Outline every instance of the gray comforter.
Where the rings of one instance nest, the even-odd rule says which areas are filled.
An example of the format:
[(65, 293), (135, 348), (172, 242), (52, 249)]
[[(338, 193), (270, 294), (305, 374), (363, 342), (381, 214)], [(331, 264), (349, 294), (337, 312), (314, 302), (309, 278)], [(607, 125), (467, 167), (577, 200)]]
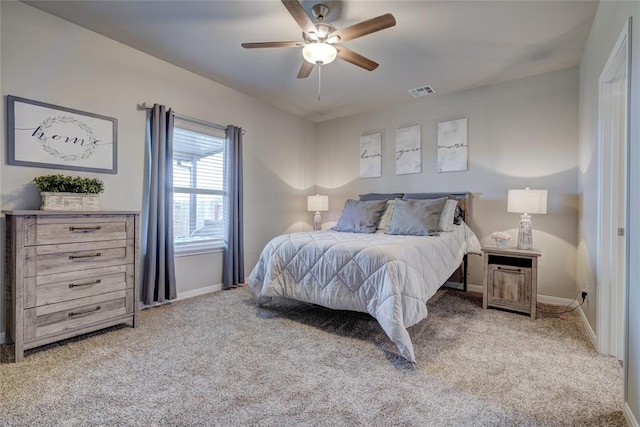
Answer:
[(479, 240), (466, 224), (462, 223), (451, 232), (444, 232), (437, 236), (411, 236), (376, 234), (362, 234), (327, 231), (302, 232), (282, 235), (275, 238), (267, 244), (249, 278), (249, 288), (258, 304), (265, 304), (272, 297), (283, 297), (320, 305), (329, 308), (365, 312), (375, 317), (387, 335), (397, 346), (402, 356), (411, 362), (415, 362), (414, 350), (407, 328), (427, 317), (427, 301), (453, 273), (460, 265), (465, 254), (480, 251)]

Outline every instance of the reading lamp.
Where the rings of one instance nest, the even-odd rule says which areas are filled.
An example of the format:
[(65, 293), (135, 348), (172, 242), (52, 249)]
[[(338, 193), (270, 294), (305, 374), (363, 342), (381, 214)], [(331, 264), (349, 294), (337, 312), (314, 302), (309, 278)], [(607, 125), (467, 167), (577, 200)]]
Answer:
[(329, 207), (327, 195), (321, 195), (317, 194), (314, 196), (307, 196), (307, 210), (311, 212), (315, 211), (314, 220), (314, 230), (321, 230), (321, 216), (320, 211), (328, 211)]
[(523, 189), (508, 190), (508, 204), (507, 211), (510, 213), (521, 213), (518, 236), (517, 249), (532, 249), (533, 245), (531, 216), (529, 214), (547, 214), (547, 190), (533, 190), (528, 187)]

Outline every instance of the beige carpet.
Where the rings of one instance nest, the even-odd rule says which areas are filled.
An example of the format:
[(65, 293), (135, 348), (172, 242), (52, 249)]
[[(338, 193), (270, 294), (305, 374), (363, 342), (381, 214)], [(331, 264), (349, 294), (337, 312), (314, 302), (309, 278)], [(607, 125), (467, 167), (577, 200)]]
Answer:
[(302, 303), (280, 300), (262, 308), (256, 306), (245, 288), (202, 296), (141, 312), (139, 328), (121, 327), (29, 351), (21, 364), (5, 363), (10, 349), (5, 346), (0, 372), (0, 425), (13, 426), (59, 425), (64, 426), (118, 425), (171, 426), (398, 426), (549, 426), (572, 425), (625, 426), (622, 410), (622, 371), (615, 359), (598, 355), (591, 347), (576, 315), (562, 317), (542, 315), (534, 323), (526, 316), (495, 310), (481, 310), (481, 296), (450, 291), (440, 293), (430, 301), (428, 318), (410, 329), (418, 363), (414, 366), (404, 361), (373, 318), (363, 314), (333, 311)]

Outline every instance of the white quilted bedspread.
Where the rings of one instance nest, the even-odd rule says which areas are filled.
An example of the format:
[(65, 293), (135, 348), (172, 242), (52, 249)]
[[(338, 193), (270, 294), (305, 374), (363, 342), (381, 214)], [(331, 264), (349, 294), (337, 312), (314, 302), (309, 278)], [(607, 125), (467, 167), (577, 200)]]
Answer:
[(427, 317), (427, 301), (460, 265), (466, 253), (480, 252), (480, 242), (464, 222), (452, 232), (444, 232), (437, 236), (412, 236), (377, 234), (362, 234), (327, 231), (302, 232), (282, 235), (275, 238), (267, 244), (249, 278), (249, 288), (258, 304), (265, 304), (272, 297), (283, 297), (320, 305), (329, 308), (365, 312), (375, 317), (388, 336), (397, 346), (402, 356), (411, 362), (415, 362), (413, 346), (407, 328)]

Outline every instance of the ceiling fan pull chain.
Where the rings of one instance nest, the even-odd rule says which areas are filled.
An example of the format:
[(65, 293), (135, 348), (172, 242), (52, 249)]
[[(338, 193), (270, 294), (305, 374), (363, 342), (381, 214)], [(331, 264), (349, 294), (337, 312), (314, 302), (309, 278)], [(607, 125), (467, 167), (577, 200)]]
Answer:
[(318, 74), (319, 78), (318, 83), (318, 102), (320, 102), (321, 96), (321, 73), (322, 65), (318, 65)]

